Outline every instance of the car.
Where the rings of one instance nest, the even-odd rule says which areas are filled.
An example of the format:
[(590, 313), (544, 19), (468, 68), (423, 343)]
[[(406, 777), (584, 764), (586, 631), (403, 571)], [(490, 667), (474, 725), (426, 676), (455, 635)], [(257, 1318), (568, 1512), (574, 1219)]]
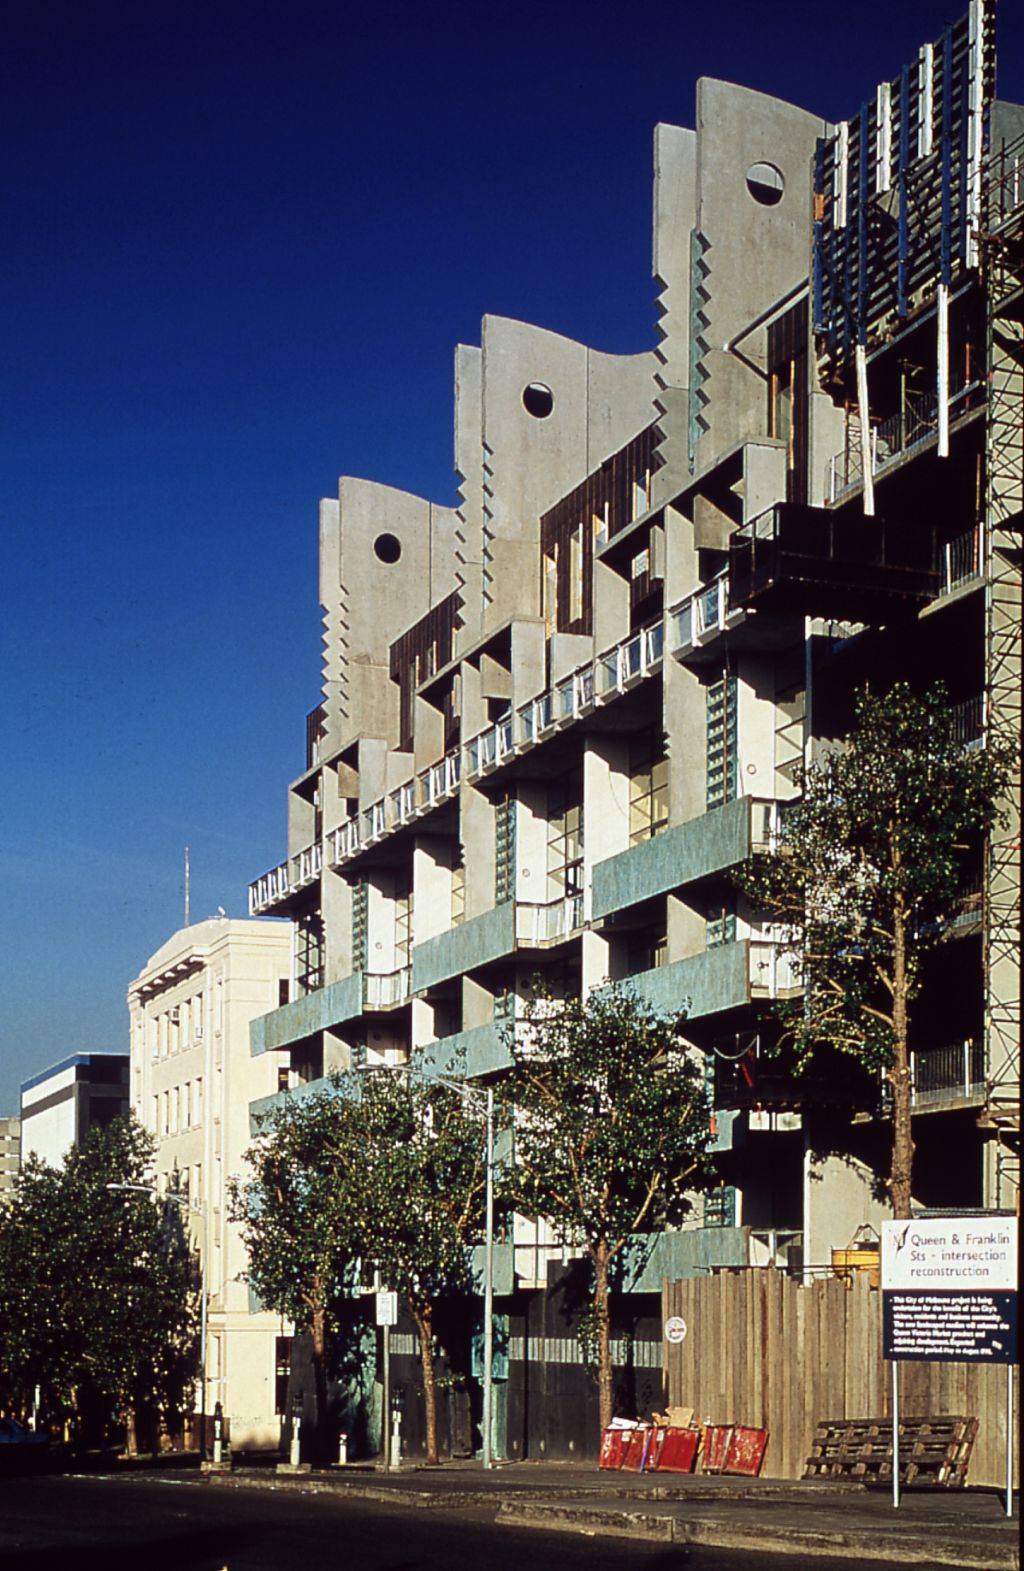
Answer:
[(46, 1431), (34, 1431), (13, 1418), (0, 1418), (0, 1446), (11, 1446), (22, 1447), (45, 1446), (49, 1444), (50, 1436)]

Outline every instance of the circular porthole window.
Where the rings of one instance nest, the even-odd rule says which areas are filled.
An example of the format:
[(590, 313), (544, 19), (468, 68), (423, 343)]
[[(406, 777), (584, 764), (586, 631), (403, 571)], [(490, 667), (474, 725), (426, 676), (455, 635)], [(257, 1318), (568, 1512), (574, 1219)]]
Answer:
[(767, 162), (754, 162), (747, 171), (746, 182), (749, 193), (761, 205), (774, 206), (782, 199), (785, 183), (782, 173), (776, 166)]
[(554, 400), (551, 389), (543, 383), (536, 382), (526, 385), (522, 395), (522, 401), (525, 408), (530, 415), (538, 419), (545, 419), (552, 413)]
[(401, 558), (401, 544), (396, 536), (390, 533), (383, 533), (376, 538), (373, 548), (378, 560), (387, 565), (394, 564)]

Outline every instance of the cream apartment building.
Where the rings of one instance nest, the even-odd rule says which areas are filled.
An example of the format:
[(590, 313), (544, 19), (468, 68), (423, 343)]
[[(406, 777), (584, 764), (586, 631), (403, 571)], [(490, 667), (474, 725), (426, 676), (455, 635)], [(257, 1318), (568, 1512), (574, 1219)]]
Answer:
[(154, 954), (129, 988), (131, 1047), (131, 1104), (139, 1120), (156, 1137), (155, 1182), (162, 1195), (172, 1190), (188, 1200), (190, 1236), (205, 1262), (207, 1309), (205, 1408), (210, 1413), (218, 1399), (230, 1421), (231, 1442), (236, 1449), (276, 1445), (279, 1438), (275, 1377), (287, 1328), (278, 1316), (252, 1306), (246, 1278), (247, 1259), (238, 1227), (228, 1220), (228, 1188), (231, 1177), (241, 1172), (243, 1154), (250, 1142), (249, 1103), (280, 1089), (277, 1068), (270, 1059), (250, 1057), (249, 1022), (287, 998), (291, 963), (290, 930), (285, 923), (215, 918), (179, 930)]

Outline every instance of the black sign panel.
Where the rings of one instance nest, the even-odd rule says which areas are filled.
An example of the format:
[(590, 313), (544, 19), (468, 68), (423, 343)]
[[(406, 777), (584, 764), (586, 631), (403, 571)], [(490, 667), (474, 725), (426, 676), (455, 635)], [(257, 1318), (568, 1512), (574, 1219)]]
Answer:
[(1002, 1363), (1016, 1363), (1017, 1321), (1016, 1292), (945, 1292), (883, 1291), (883, 1358), (890, 1360), (913, 1360)]

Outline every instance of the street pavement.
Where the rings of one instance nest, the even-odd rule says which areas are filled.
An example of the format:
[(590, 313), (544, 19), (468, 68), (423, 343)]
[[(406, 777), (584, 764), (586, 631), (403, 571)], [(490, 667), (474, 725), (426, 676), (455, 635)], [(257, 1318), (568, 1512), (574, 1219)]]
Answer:
[[(435, 1469), (411, 1467), (389, 1475), (374, 1469), (336, 1469), (303, 1477), (272, 1476), (277, 1486), (424, 1510), (488, 1507), (497, 1525), (584, 1534), (592, 1538), (632, 1538), (650, 1542), (787, 1555), (789, 1560), (848, 1556), (860, 1564), (915, 1564), (1014, 1571), (1019, 1567), (1019, 1501), (1015, 1500), (1013, 1518), (1005, 1516), (1005, 1499), (994, 1490), (913, 1488), (903, 1492), (899, 1509), (893, 1508), (891, 1491), (856, 1483), (815, 1480), (800, 1483), (708, 1475), (642, 1475), (602, 1472), (592, 1465), (517, 1463), (486, 1471), (477, 1463), (450, 1463)], [(267, 1487), (269, 1475), (243, 1469), (216, 1487)]]
[(540, 1571), (549, 1565), (564, 1570), (748, 1571), (754, 1561), (771, 1571), (780, 1566), (842, 1571), (884, 1563), (979, 1568), (1018, 1568), (1018, 1522), (1005, 1519), (1001, 1498), (993, 1491), (907, 1491), (897, 1512), (888, 1493), (858, 1486), (698, 1476), (672, 1478), (600, 1473), (591, 1466), (520, 1463), (485, 1472), (478, 1464), (448, 1464), (439, 1469), (407, 1468), (390, 1475), (364, 1468), (283, 1477), (272, 1469), (241, 1466), (228, 1475), (202, 1477), (194, 1465), (0, 1480), (0, 1562), (6, 1571), (48, 1571), (81, 1558), (111, 1571), (327, 1571), (423, 1571), (484, 1566), (487, 1571)]

